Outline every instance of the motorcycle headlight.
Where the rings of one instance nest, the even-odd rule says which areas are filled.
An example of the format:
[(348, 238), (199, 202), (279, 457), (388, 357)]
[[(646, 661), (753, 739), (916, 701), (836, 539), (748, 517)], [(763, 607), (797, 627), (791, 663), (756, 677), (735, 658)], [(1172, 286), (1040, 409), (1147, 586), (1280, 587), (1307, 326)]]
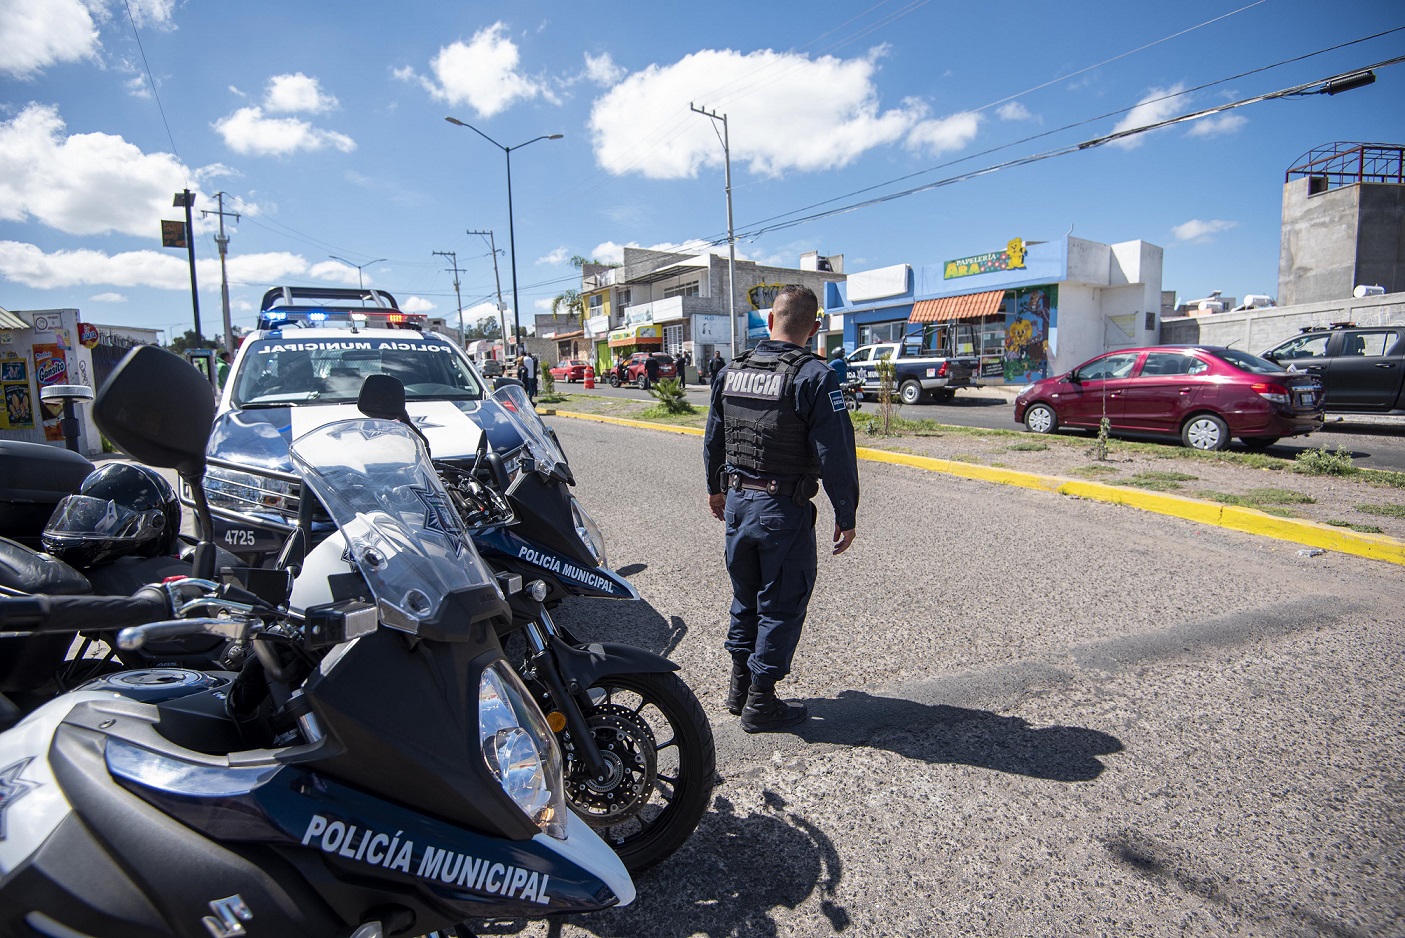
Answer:
[(607, 567), (604, 540), (602, 535), (594, 521), (573, 496), (571, 501), (575, 530), (596, 561), (598, 566)]
[(485, 669), (480, 680), (479, 701), (479, 731), (481, 748), (487, 766), (509, 797), (543, 832), (558, 839), (566, 839), (566, 817), (562, 758), (557, 742), (540, 710), (531, 700), (524, 686), (504, 660), (498, 660)]

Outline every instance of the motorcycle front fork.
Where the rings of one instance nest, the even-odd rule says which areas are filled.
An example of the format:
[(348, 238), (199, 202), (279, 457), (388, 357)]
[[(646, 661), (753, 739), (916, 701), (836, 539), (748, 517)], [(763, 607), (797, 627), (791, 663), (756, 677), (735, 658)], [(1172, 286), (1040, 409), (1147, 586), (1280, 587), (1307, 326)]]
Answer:
[(539, 610), (538, 617), (526, 625), (524, 633), (531, 651), (528, 659), (537, 678), (544, 684), (571, 734), (577, 756), (592, 776), (603, 783), (609, 773), (577, 698), (588, 689), (568, 684), (561, 672), (550, 639), (559, 637), (555, 624), (544, 607)]

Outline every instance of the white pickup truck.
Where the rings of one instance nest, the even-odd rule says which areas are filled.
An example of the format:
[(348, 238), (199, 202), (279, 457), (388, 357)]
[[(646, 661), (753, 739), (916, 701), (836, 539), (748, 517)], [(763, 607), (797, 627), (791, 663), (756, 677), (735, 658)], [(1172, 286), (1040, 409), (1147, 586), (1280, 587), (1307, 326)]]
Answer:
[(860, 347), (847, 357), (851, 379), (862, 379), (865, 393), (875, 393), (879, 390), (878, 362), (891, 359), (896, 369), (894, 384), (902, 404), (915, 404), (930, 396), (939, 402), (951, 402), (958, 387), (969, 387), (979, 361), (974, 357), (931, 356), (897, 342), (874, 344)]

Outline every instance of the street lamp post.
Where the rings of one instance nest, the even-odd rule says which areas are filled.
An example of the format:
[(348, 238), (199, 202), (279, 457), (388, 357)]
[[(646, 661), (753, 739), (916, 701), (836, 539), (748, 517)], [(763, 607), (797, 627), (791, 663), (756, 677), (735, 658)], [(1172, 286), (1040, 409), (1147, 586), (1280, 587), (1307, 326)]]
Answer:
[(358, 272), (358, 285), (359, 289), (364, 290), (364, 283), (362, 273), (363, 269), (373, 264), (386, 261), (385, 258), (376, 259), (359, 265), (339, 256), (329, 255), (330, 258), (356, 268)]
[(514, 325), (513, 346), (517, 345), (521, 331), (520, 318), (520, 308), (515, 263), (515, 235), (512, 202), (511, 171), (511, 152), (543, 139), (550, 140), (563, 139), (563, 134), (554, 134), (542, 135), (515, 146), (504, 146), (475, 127), (453, 117), (445, 117), (446, 122), (472, 130), (489, 142), (503, 150), (506, 158), (506, 171), (509, 223), (510, 260), (512, 276), (512, 288), (514, 304)]

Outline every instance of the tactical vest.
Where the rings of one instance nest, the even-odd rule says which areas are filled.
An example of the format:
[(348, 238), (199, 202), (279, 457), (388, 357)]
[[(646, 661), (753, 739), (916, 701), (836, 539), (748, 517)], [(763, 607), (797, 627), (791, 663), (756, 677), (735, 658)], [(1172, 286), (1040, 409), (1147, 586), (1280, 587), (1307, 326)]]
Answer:
[(787, 349), (779, 352), (752, 350), (740, 354), (726, 370), (722, 395), (725, 399), (724, 422), (726, 461), (734, 467), (776, 476), (801, 474), (817, 476), (821, 473), (818, 457), (810, 447), (807, 427), (796, 412), (793, 388), (796, 377), (805, 363), (817, 357), (806, 349)]

